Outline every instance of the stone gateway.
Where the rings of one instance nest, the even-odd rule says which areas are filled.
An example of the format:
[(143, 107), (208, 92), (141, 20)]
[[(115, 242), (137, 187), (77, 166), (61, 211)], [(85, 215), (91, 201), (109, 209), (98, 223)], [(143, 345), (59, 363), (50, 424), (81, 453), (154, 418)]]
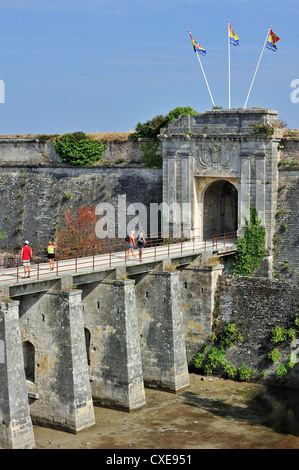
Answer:
[(275, 229), (275, 219), (277, 199), (279, 152), (278, 148), (281, 138), (280, 128), (272, 134), (278, 121), (278, 112), (262, 109), (242, 110), (216, 110), (197, 115), (182, 116), (161, 131), (160, 137), (163, 159), (163, 201), (169, 205), (176, 203), (189, 203), (191, 207), (190, 238), (211, 236), (217, 234), (236, 231), (239, 237), (245, 233), (245, 218), (249, 219), (250, 204), (256, 208), (262, 225), (266, 230), (267, 235), (266, 246), (268, 250), (272, 250), (272, 240)]

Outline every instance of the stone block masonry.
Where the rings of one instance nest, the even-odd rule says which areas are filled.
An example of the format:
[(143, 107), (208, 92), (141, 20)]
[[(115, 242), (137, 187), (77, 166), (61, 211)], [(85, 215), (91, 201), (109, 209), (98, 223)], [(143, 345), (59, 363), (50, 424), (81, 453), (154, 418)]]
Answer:
[[(256, 369), (259, 373), (265, 370), (266, 374), (264, 380), (274, 385), (279, 385), (276, 375), (277, 364), (273, 364), (267, 354), (278, 345), (271, 343), (272, 330), (277, 327), (282, 327), (286, 329), (294, 328), (295, 315), (299, 313), (299, 287), (297, 283), (287, 281), (279, 281), (274, 279), (220, 276), (218, 280), (218, 286), (215, 298), (214, 320), (216, 320), (220, 329), (230, 323), (235, 323), (243, 337), (243, 342), (239, 345), (229, 349), (227, 357), (230, 362), (238, 368), (243, 362), (252, 369)], [(288, 385), (299, 389), (299, 365), (297, 361), (295, 366), (289, 373)], [(281, 362), (286, 362), (292, 350), (287, 341), (287, 346), (283, 349)]]
[[(203, 237), (228, 232), (237, 232), (242, 238), (246, 228), (245, 219), (249, 219), (250, 204), (257, 209), (262, 224), (266, 230), (266, 249), (271, 250), (274, 231), (278, 180), (278, 165), (279, 155), (278, 148), (281, 138), (281, 133), (277, 131), (269, 136), (260, 132), (264, 125), (268, 129), (278, 121), (278, 112), (264, 109), (250, 110), (226, 110), (208, 111), (202, 114), (189, 116), (181, 116), (169, 124), (167, 128), (161, 130), (160, 138), (163, 158), (163, 201), (170, 205), (174, 203), (189, 203), (191, 207), (190, 237)], [(256, 128), (258, 133), (252, 132)]]
[[(16, 148), (12, 142), (9, 148), (5, 150), (8, 144), (0, 143), (0, 171), (1, 175), (0, 186), (1, 207), (0, 216), (1, 232), (5, 232), (5, 238), (0, 241), (0, 248), (5, 250), (17, 248), (23, 243), (24, 239), (28, 239), (33, 247), (46, 246), (64, 220), (64, 214), (66, 210), (76, 213), (79, 207), (89, 204), (92, 208), (103, 202), (113, 204), (117, 215), (118, 196), (126, 196), (127, 207), (133, 203), (142, 203), (148, 208), (151, 203), (162, 203), (162, 170), (158, 168), (145, 168), (140, 164), (127, 162), (121, 165), (106, 163), (100, 165), (81, 167), (71, 167), (61, 163), (58, 158), (49, 150), (45, 159), (42, 155), (41, 149), (36, 147), (41, 144), (26, 142), (15, 142)], [(148, 211), (148, 226), (149, 224), (149, 209)], [(133, 217), (128, 217), (128, 221)]]
[[(299, 311), (298, 284), (268, 279), (225, 276), (221, 274), (223, 266), (203, 266), (204, 256), (200, 255), (192, 261), (188, 258), (174, 271), (177, 258), (161, 262), (126, 266), (127, 272), (119, 268), (67, 276), (49, 281), (24, 282), (16, 286), (0, 286), (5, 295), (19, 301), (2, 302), (0, 321), (0, 344), (5, 345), (5, 365), (0, 364), (0, 387), (1, 439), (10, 447), (34, 446), (30, 416), (33, 423), (75, 433), (94, 424), (93, 404), (129, 411), (136, 410), (145, 404), (144, 386), (154, 387), (174, 393), (189, 386), (187, 355), (190, 359), (205, 343), (217, 324), (217, 329), (234, 321), (244, 339), (243, 343), (228, 350), (226, 359), (237, 368), (242, 362), (259, 371), (266, 370), (266, 381), (278, 385), (273, 365), (267, 355), (271, 347), (270, 336), (275, 326), (292, 327), (295, 316)], [(289, 385), (299, 388), (299, 371), (297, 363), (291, 372)], [(14, 422), (16, 442), (9, 440), (4, 424)], [(284, 349), (282, 360), (286, 360), (288, 351)], [(4, 358), (3, 347), (0, 356)]]
[(33, 423), (75, 433), (94, 424), (94, 415), (88, 370), (85, 343), (83, 316), (80, 291), (71, 290), (67, 291), (40, 293), (20, 297), (20, 321), (23, 343), (31, 354), (27, 354), (27, 380), (29, 395), (31, 399), (30, 411)]
[(184, 321), (185, 337), (186, 349), (189, 360), (193, 358), (212, 332), (213, 326), (213, 317), (215, 293), (217, 288), (218, 277), (222, 274), (223, 265), (213, 266), (197, 266), (192, 264), (181, 271), (180, 275), (181, 293), (181, 305)]
[(81, 285), (85, 320), (85, 330), (89, 339), (88, 344), (89, 368), (93, 399), (95, 404), (130, 411), (142, 407), (145, 403), (145, 399), (137, 322), (134, 287), (134, 281), (110, 280)]
[(21, 335), (19, 322), (18, 307), (19, 303), (15, 301), (0, 302), (0, 340), (2, 347), (2, 352), (0, 360), (0, 448), (22, 449), (27, 448), (33, 448), (35, 444), (32, 424), (29, 407), (24, 367), (24, 362)]
[(180, 287), (179, 272), (151, 272), (149, 275), (136, 276), (136, 302), (138, 319), (144, 381), (147, 386), (175, 392), (189, 386), (189, 380), (187, 366), (182, 313), (180, 298)]
[(276, 230), (273, 238), (274, 242), (274, 274), (276, 278), (296, 279), (299, 275), (299, 232), (298, 228), (299, 200), (299, 175), (298, 166), (286, 166), (282, 165), (279, 170), (279, 176), (278, 199), (276, 218)]

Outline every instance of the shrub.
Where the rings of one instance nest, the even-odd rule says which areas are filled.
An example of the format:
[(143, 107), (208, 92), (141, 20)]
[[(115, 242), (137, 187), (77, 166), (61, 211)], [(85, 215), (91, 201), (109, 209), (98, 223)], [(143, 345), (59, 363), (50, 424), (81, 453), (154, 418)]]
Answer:
[(274, 350), (273, 348), (273, 350), (269, 352), (268, 356), (272, 361), (274, 363), (280, 360), (281, 356), (281, 354), (279, 350), (275, 348)]
[(280, 378), (284, 378), (287, 374), (288, 373), (287, 368), (285, 365), (286, 364), (284, 364), (280, 365), (277, 369), (277, 378), (282, 379)]
[(234, 366), (230, 366), (225, 359), (225, 349), (230, 346), (233, 346), (236, 342), (240, 342), (242, 340), (242, 336), (238, 332), (236, 325), (231, 322), (218, 336), (214, 333), (210, 334), (209, 341), (212, 344), (207, 344), (201, 352), (200, 350), (193, 360), (193, 364), (196, 369), (201, 369), (206, 374), (211, 374), (216, 367), (219, 367), (225, 371), (227, 375), (232, 377), (236, 373), (236, 369)]
[(202, 366), (205, 359), (205, 354), (200, 352), (199, 351), (195, 357), (194, 356), (193, 363), (195, 368), (200, 369), (201, 369)]
[(199, 114), (189, 106), (187, 107), (178, 107), (170, 111), (166, 116), (160, 115), (155, 116), (152, 120), (149, 120), (145, 123), (138, 122), (135, 129), (134, 133), (130, 135), (130, 139), (134, 141), (138, 140), (138, 138), (151, 138), (156, 139), (160, 132), (161, 128), (166, 127), (168, 124), (181, 115), (192, 115)]
[(178, 107), (168, 113), (165, 117), (164, 127), (168, 125), (168, 124), (172, 122), (176, 119), (181, 115), (183, 116), (186, 115), (194, 115), (199, 114), (195, 110), (188, 106), (189, 107)]
[(235, 376), (237, 372), (237, 368), (234, 366), (229, 366), (226, 370), (227, 376), (230, 378), (236, 377)]
[(141, 149), (143, 153), (142, 157), (141, 158), (141, 162), (145, 163), (146, 168), (147, 167), (162, 167), (162, 163), (163, 161), (162, 156), (158, 153), (159, 147), (159, 142), (145, 142), (141, 143)]
[(248, 380), (251, 376), (252, 372), (250, 368), (245, 364), (242, 362), (241, 366), (238, 368), (239, 378), (242, 381)]
[(287, 332), (284, 328), (280, 327), (276, 327), (272, 330), (272, 334), (271, 341), (275, 344), (284, 341), (287, 339)]
[(257, 124), (253, 123), (255, 124), (248, 124), (255, 129), (251, 132), (254, 134), (259, 134), (270, 135), (274, 134), (274, 129), (273, 127), (266, 124)]
[(243, 238), (237, 240), (236, 244), (237, 246), (237, 251), (233, 265), (233, 270), (234, 274), (247, 276), (252, 274), (262, 261), (265, 255), (265, 229), (259, 225), (260, 223), (256, 209), (250, 206), (250, 218), (249, 222), (245, 217), (246, 229), (245, 234)]
[(102, 160), (103, 154), (108, 146), (98, 140), (94, 140), (82, 132), (76, 132), (72, 134), (64, 134), (56, 140), (53, 144), (62, 161), (70, 165), (92, 165)]
[(232, 323), (231, 323), (223, 330), (225, 331), (221, 332), (219, 336), (220, 344), (225, 347), (228, 346), (232, 346), (236, 343), (240, 342), (243, 340), (242, 336), (238, 332), (238, 330), (236, 324)]

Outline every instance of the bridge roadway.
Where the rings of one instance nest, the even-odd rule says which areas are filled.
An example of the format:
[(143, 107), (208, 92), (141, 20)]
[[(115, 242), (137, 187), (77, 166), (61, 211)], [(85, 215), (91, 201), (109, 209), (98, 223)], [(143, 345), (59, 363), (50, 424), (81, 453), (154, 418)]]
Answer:
[(144, 248), (142, 260), (140, 263), (137, 247), (134, 251), (135, 257), (134, 259), (131, 254), (128, 259), (126, 251), (112, 252), (105, 254), (55, 261), (55, 268), (51, 272), (49, 268), (49, 262), (46, 260), (42, 262), (31, 263), (31, 278), (24, 278), (24, 268), (20, 263), (17, 267), (9, 268), (4, 268), (0, 270), (0, 285), (10, 287), (32, 283), (39, 281), (47, 281), (54, 280), (63, 276), (69, 275), (74, 277), (74, 285), (77, 279), (85, 275), (95, 272), (99, 273), (118, 268), (125, 268), (129, 274), (135, 274), (149, 271), (154, 268), (157, 263), (163, 260), (171, 259), (173, 264), (180, 265), (190, 264), (196, 257), (202, 253), (209, 253), (213, 256), (224, 256), (236, 252), (235, 239), (226, 240), (220, 238), (216, 240), (196, 241), (189, 241), (166, 245), (155, 246)]

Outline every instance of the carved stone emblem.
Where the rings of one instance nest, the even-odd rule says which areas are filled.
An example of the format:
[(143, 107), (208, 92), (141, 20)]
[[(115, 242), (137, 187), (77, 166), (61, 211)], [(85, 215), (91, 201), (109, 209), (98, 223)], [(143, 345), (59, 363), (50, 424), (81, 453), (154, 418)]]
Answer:
[(196, 155), (197, 165), (199, 169), (227, 170), (225, 171), (231, 170), (236, 171), (236, 159), (238, 148), (235, 144), (229, 143), (227, 144), (211, 145), (203, 144), (199, 144), (196, 151)]

